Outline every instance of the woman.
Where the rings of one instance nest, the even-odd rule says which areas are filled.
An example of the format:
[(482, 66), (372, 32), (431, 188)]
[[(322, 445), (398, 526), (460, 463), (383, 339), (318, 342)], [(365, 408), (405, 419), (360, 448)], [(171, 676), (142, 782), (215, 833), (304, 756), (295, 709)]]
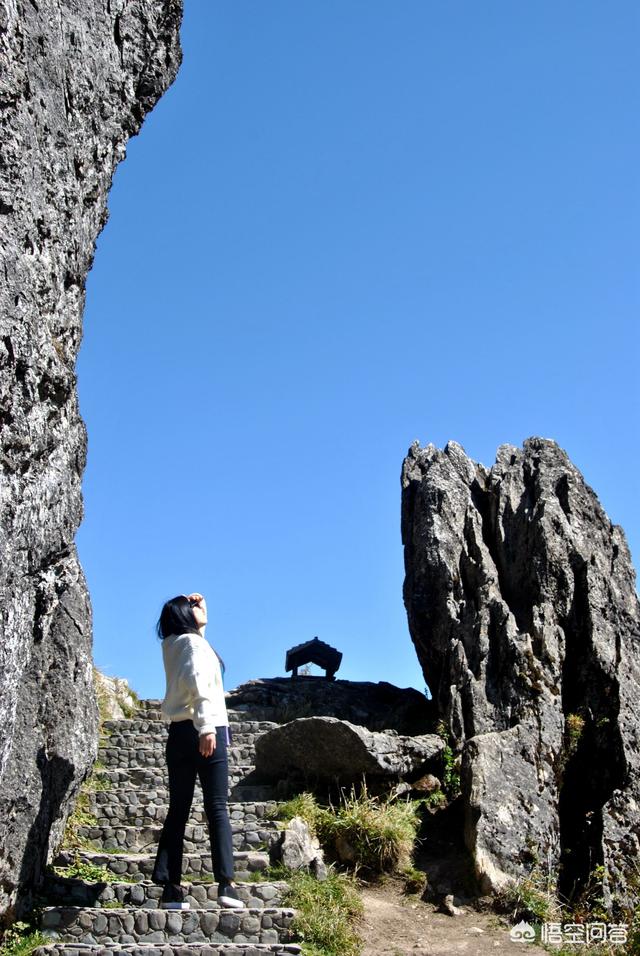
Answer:
[(163, 717), (170, 722), (166, 751), (169, 780), (169, 809), (161, 834), (152, 877), (153, 882), (164, 886), (161, 904), (166, 909), (189, 909), (185, 891), (181, 884), (184, 833), (193, 798), (196, 776), (200, 779), (206, 816), (208, 820), (214, 878), (218, 883), (218, 901), (222, 906), (240, 908), (245, 907), (235, 888), (232, 835), (227, 806), (229, 725), (222, 679), (224, 664), (204, 637), (207, 620), (206, 602), (200, 593), (172, 598), (164, 604), (157, 626), (157, 632), (163, 642), (163, 657), (166, 676), (166, 694), (161, 706)]

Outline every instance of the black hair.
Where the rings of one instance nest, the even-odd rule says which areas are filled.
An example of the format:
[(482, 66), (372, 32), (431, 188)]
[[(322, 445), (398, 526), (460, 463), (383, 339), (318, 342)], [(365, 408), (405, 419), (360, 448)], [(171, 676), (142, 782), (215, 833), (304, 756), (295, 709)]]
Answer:
[(184, 595), (180, 595), (165, 602), (156, 626), (157, 635), (162, 639), (174, 634), (193, 633), (200, 634), (189, 599)]
[[(189, 633), (200, 634), (190, 600), (184, 595), (179, 595), (165, 602), (156, 626), (156, 631), (159, 638), (164, 639), (171, 635)], [(214, 649), (220, 663), (223, 674), (225, 669), (224, 661)]]

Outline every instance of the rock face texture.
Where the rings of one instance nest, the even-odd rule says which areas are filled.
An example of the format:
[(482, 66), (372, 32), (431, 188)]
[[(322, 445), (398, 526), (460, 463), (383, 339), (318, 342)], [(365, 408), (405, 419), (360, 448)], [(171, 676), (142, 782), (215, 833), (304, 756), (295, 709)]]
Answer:
[(462, 754), (461, 783), (466, 816), (465, 836), (481, 887), (490, 893), (530, 871), (535, 858), (557, 878), (557, 891), (571, 899), (584, 888), (589, 873), (602, 864), (601, 886), (607, 905), (633, 903), (627, 877), (640, 853), (640, 613), (631, 559), (622, 528), (612, 525), (594, 493), (560, 447), (552, 441), (532, 437), (521, 448), (503, 445), (491, 470), (470, 460), (459, 445), (411, 447), (402, 470), (402, 528), (406, 572), (404, 595), (411, 634), (434, 700)]
[(400, 688), (387, 682), (331, 680), (318, 676), (300, 676), (294, 680), (288, 677), (262, 678), (247, 681), (228, 693), (227, 704), (237, 710), (245, 709), (265, 720), (281, 723), (308, 716), (323, 716), (339, 718), (375, 731), (391, 729), (408, 736), (434, 732), (435, 706), (422, 693), (413, 688)]
[(327, 876), (327, 869), (324, 859), (324, 855), (317, 837), (313, 836), (308, 825), (304, 819), (296, 816), (286, 823), (278, 840), (270, 845), (269, 851), (271, 863), (279, 863), (288, 868), (294, 870), (305, 868), (311, 872), (320, 880), (325, 880)]
[(340, 777), (341, 782), (360, 778), (363, 774), (384, 777), (402, 777), (417, 771), (426, 772), (426, 765), (435, 761), (444, 748), (444, 740), (438, 735), (403, 736), (391, 731), (371, 731), (350, 722), (331, 717), (306, 717), (295, 719), (262, 735), (256, 746), (256, 770), (266, 776), (278, 776), (294, 770), (320, 777)]
[(125, 679), (106, 676), (94, 666), (93, 671), (94, 681), (101, 720), (123, 719), (130, 716), (131, 712), (135, 710), (137, 703), (137, 696), (131, 689)]
[(91, 610), (84, 579), (73, 539), (82, 516), (81, 477), (85, 462), (86, 436), (77, 405), (75, 362), (80, 341), (85, 280), (92, 263), (96, 238), (107, 217), (106, 198), (116, 164), (124, 157), (127, 138), (138, 132), (144, 117), (176, 75), (180, 59), (181, 0), (10, 0), (0, 5), (0, 210), (2, 276), (0, 291), (1, 570), (0, 575), (0, 727), (0, 913), (16, 901), (18, 887), (33, 883), (61, 833), (69, 803), (96, 752), (97, 712), (91, 666)]

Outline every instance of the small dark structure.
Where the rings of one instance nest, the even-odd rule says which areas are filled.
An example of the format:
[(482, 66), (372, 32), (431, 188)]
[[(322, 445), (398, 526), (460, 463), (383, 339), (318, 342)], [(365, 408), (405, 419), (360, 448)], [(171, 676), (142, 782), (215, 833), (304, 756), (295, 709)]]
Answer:
[(286, 654), (285, 671), (292, 671), (291, 680), (298, 678), (298, 668), (308, 663), (312, 663), (325, 669), (325, 680), (335, 680), (335, 674), (339, 667), (343, 654), (323, 641), (316, 636), (314, 639), (295, 646), (288, 650)]

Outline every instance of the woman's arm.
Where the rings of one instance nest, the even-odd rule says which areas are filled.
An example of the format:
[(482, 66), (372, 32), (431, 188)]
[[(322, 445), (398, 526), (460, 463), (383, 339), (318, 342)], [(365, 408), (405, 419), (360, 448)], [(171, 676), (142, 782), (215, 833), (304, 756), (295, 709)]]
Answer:
[[(226, 723), (226, 714), (219, 704), (224, 703), (219, 664), (212, 654), (207, 653), (209, 648), (198, 642), (205, 639), (196, 638), (188, 641), (182, 673), (182, 683), (194, 712), (193, 722), (201, 738), (200, 750), (207, 757), (215, 747), (215, 738), (216, 726)], [(202, 738), (212, 736), (212, 740), (203, 741)]]

